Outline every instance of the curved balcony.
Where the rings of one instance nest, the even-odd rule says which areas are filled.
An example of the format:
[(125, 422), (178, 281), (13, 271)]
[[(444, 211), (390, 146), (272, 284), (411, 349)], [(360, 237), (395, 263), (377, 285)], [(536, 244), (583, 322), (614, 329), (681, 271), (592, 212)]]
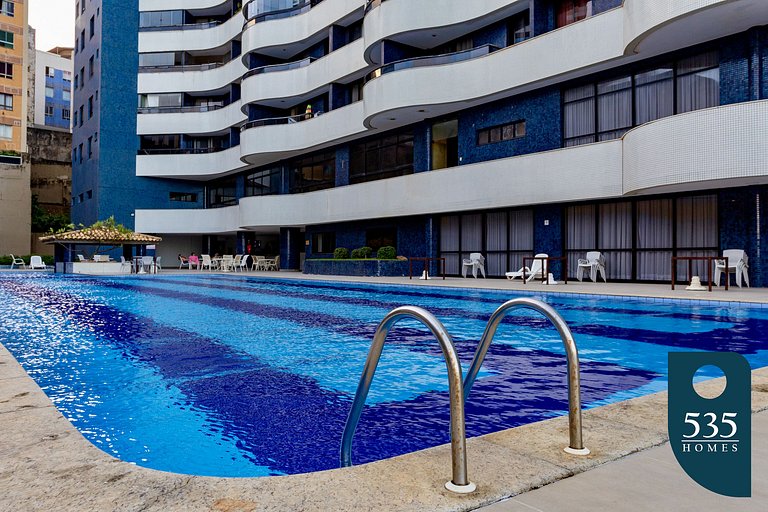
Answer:
[(711, 108), (668, 117), (638, 127), (625, 134), (623, 161), (625, 194), (672, 192), (681, 190), (706, 189), (768, 183), (768, 147), (765, 143), (766, 120), (768, 116), (768, 99)]
[(322, 148), (348, 140), (366, 131), (362, 123), (363, 113), (363, 105), (361, 101), (321, 115), (317, 115), (308, 119), (304, 116), (295, 116), (283, 118), (259, 120), (244, 125), (240, 138), (241, 159), (249, 164), (262, 165), (305, 153), (309, 150)]
[(220, 133), (240, 124), (246, 120), (246, 116), (242, 113), (239, 101), (223, 107), (202, 106), (180, 107), (161, 107), (139, 108), (137, 119), (137, 131), (138, 135), (153, 134), (175, 134), (179, 133), (196, 134), (209, 134)]
[(286, 53), (290, 55), (298, 53), (327, 36), (327, 30), (331, 25), (336, 24), (348, 17), (357, 10), (362, 10), (363, 0), (335, 0), (318, 4), (309, 10), (292, 17), (272, 20), (267, 23), (258, 23), (254, 20), (248, 21), (243, 29), (242, 44), (244, 58), (251, 52), (256, 52), (276, 57), (280, 57)]
[(239, 81), (242, 76), (247, 70), (240, 59), (236, 58), (228, 63), (210, 68), (205, 65), (201, 68), (195, 66), (188, 68), (162, 69), (158, 70), (150, 69), (138, 74), (138, 94), (188, 92), (204, 92), (220, 90), (226, 88), (231, 84)]
[(242, 26), (242, 19), (239, 14), (222, 23), (199, 29), (198, 25), (186, 25), (178, 27), (163, 27), (164, 30), (143, 31), (139, 32), (139, 53), (182, 51), (201, 51), (219, 48), (240, 37)]
[(139, 0), (139, 12), (148, 11), (183, 10), (188, 10), (190, 11), (212, 9), (229, 3), (228, 1), (216, 0)]
[[(166, 234), (221, 234), (239, 231), (236, 227), (239, 222), (238, 216), (239, 210), (238, 206), (225, 207), (200, 210), (191, 209), (187, 210), (135, 210), (135, 228), (144, 232), (158, 232)], [(152, 230), (159, 227), (160, 231)]]
[(472, 23), (472, 31), (527, 8), (530, 3), (526, 0), (474, 0), (470, 2), (463, 0), (443, 0), (438, 7), (432, 2), (405, 0), (390, 0), (385, 2), (375, 1), (371, 3), (364, 20), (365, 60), (372, 64), (381, 64), (377, 52), (379, 44), (385, 39), (401, 42), (420, 48), (430, 48), (466, 34), (468, 23)]
[(365, 77), (367, 81), (375, 79), (385, 74), (406, 69), (449, 64), (473, 59), (484, 56), (501, 49), (493, 45), (487, 44), (467, 50), (438, 55), (417, 57), (393, 62), (379, 68)]
[(243, 11), (248, 24), (287, 18), (303, 14), (320, 4), (324, 0), (305, 0), (295, 5), (289, 5), (293, 1), (261, 0), (249, 0), (245, 5)]
[(244, 77), (242, 83), (242, 104), (244, 109), (248, 103), (260, 103), (278, 107), (282, 104), (293, 104), (315, 95), (333, 82), (343, 81), (347, 77), (365, 70), (367, 65), (362, 58), (362, 41), (358, 40), (331, 53), (320, 59), (305, 59), (300, 61), (255, 69), (248, 72)]
[(136, 175), (143, 177), (172, 178), (190, 180), (208, 180), (234, 172), (245, 167), (240, 158), (240, 147), (234, 147), (219, 151), (195, 150), (172, 150), (186, 152), (154, 152), (150, 154), (141, 154), (136, 156)]

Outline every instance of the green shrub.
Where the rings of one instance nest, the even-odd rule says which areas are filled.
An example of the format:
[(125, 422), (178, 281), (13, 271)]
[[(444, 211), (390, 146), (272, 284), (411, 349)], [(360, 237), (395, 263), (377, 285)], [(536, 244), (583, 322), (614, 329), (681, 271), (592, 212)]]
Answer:
[(351, 259), (364, 259), (363, 252), (362, 254), (361, 249), (357, 248), (359, 249), (353, 249), (351, 252)]
[(343, 247), (339, 247), (334, 250), (334, 259), (349, 259), (350, 257), (349, 251), (348, 249)]
[(360, 250), (363, 255), (362, 257), (366, 259), (371, 257), (373, 253), (373, 249), (371, 247), (365, 246), (360, 248)]
[(377, 258), (383, 260), (389, 260), (396, 259), (396, 249), (391, 246), (384, 246), (378, 249)]

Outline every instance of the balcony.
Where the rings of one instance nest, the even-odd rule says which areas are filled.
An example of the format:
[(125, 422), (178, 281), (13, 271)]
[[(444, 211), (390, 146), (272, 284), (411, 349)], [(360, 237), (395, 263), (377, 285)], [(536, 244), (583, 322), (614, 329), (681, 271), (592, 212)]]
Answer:
[(241, 60), (236, 58), (224, 64), (216, 63), (188, 66), (163, 66), (158, 69), (148, 68), (141, 68), (138, 77), (138, 94), (153, 93), (160, 94), (164, 93), (193, 92), (199, 92), (204, 93), (228, 88), (230, 84), (238, 82), (247, 69), (243, 64)]
[(435, 66), (455, 63), (482, 57), (501, 49), (493, 45), (488, 44), (474, 48), (451, 53), (432, 56), (425, 56), (402, 60), (390, 63), (377, 69), (366, 77), (366, 81), (372, 80), (386, 74), (397, 71), (422, 67)]
[(246, 166), (240, 159), (240, 149), (237, 145), (229, 149), (213, 151), (207, 149), (193, 150), (180, 150), (141, 152), (136, 158), (136, 175), (143, 177), (169, 178), (187, 180), (207, 180), (222, 176), (242, 169)]
[(230, 128), (238, 126), (246, 120), (246, 116), (242, 113), (239, 101), (225, 105), (209, 105), (162, 107), (142, 107), (138, 108), (137, 127), (138, 135), (157, 134), (175, 134), (179, 133), (196, 134), (219, 134), (228, 132)]
[(314, 7), (324, 0), (305, 0), (295, 5), (288, 5), (293, 2), (286, 0), (250, 0), (245, 6), (244, 11), (246, 19), (246, 28), (261, 22), (286, 18), (296, 16), (308, 12)]

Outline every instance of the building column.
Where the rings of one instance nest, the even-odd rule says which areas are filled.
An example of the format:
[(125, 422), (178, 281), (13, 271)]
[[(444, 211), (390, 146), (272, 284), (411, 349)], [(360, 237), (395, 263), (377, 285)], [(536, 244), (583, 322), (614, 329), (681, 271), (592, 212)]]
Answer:
[[(544, 253), (552, 257), (559, 257), (564, 255), (563, 225), (564, 217), (563, 207), (556, 205), (543, 205), (534, 208), (534, 249), (535, 253)], [(550, 272), (554, 274), (555, 279), (562, 280), (564, 276), (562, 270), (562, 262), (552, 262), (550, 268)]]
[(300, 254), (304, 248), (304, 241), (299, 228), (280, 228), (280, 266), (281, 270), (300, 270)]

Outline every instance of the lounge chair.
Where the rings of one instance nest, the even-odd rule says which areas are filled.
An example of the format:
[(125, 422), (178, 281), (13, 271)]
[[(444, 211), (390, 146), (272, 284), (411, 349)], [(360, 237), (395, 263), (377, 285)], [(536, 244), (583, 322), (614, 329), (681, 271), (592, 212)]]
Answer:
[(46, 270), (47, 268), (46, 264), (43, 262), (41, 256), (37, 255), (30, 257), (30, 269), (35, 270), (37, 269)]
[(484, 266), (485, 260), (481, 253), (471, 253), (469, 259), (464, 259), (462, 266), (462, 276), (466, 278), (467, 269), (471, 267), (473, 277), (477, 279), (477, 271), (479, 270), (484, 278), (486, 277), (485, 270)]
[(605, 262), (604, 256), (598, 251), (591, 251), (586, 253), (586, 259), (578, 259), (577, 279), (581, 282), (583, 278), (584, 271), (588, 269), (590, 274), (590, 278), (593, 282), (597, 282), (597, 274), (599, 272), (605, 282), (607, 283), (606, 277)]
[[(537, 278), (542, 279), (547, 272), (543, 264), (542, 259), (534, 259), (530, 268), (528, 267), (523, 267), (515, 272), (508, 272), (504, 274), (509, 280), (513, 280), (518, 277), (522, 279), (525, 278), (525, 282), (529, 282)], [(534, 255), (534, 258), (548, 258), (548, 254), (542, 253)]]
[(744, 250), (738, 249), (731, 249), (729, 250), (724, 250), (722, 256), (728, 258), (728, 263), (727, 267), (724, 259), (715, 261), (714, 280), (716, 286), (720, 286), (720, 277), (722, 273), (726, 273), (726, 279), (730, 279), (730, 273), (735, 273), (737, 286), (742, 287), (741, 281), (743, 277), (747, 287), (750, 287), (748, 273), (748, 258)]
[(27, 268), (25, 263), (23, 259), (21, 258), (16, 257), (12, 254), (10, 254), (10, 256), (12, 260), (11, 267), (9, 268), (13, 269), (15, 265), (16, 266), (20, 266), (21, 268), (26, 269)]

